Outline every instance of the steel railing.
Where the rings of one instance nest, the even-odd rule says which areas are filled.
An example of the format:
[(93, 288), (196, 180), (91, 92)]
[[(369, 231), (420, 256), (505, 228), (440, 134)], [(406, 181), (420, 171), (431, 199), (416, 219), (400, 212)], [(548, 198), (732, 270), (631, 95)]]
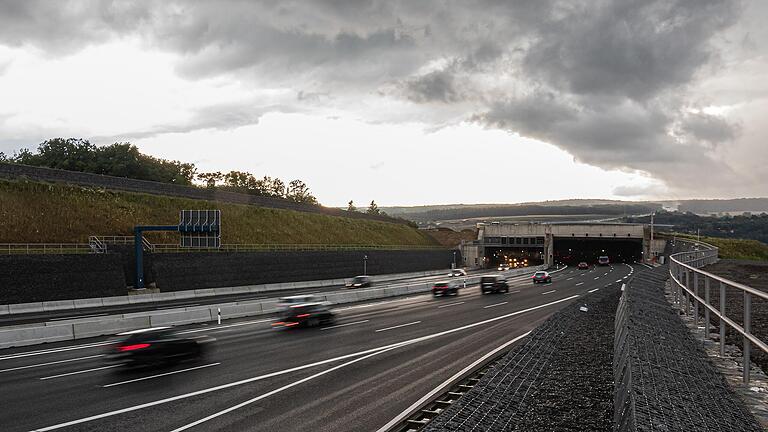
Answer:
[(152, 246), (154, 252), (168, 253), (171, 252), (237, 252), (260, 251), (354, 251), (377, 250), (447, 250), (448, 248), (442, 246), (420, 245), (373, 245), (327, 244), (222, 244), (220, 248), (199, 248), (181, 247), (177, 244), (156, 244)]
[(93, 248), (88, 244), (64, 243), (31, 243), (27, 244), (23, 243), (0, 243), (0, 254), (76, 254), (91, 253)]
[[(704, 308), (704, 339), (709, 338), (710, 313), (720, 320), (719, 331), (720, 355), (725, 356), (726, 329), (729, 327), (739, 333), (743, 339), (743, 383), (750, 383), (750, 360), (752, 343), (768, 354), (768, 345), (751, 333), (752, 303), (752, 298), (757, 297), (768, 301), (768, 293), (753, 288), (724, 278), (700, 269), (704, 266), (718, 261), (718, 248), (702, 242), (691, 242), (704, 248), (671, 254), (669, 271), (673, 284), (674, 298), (675, 304), (687, 314), (693, 314), (694, 322), (698, 326), (699, 316), (699, 304)], [(726, 315), (726, 291), (728, 287), (741, 291), (743, 295), (743, 324), (740, 325)], [(711, 303), (712, 283), (719, 284), (719, 303), (720, 309), (714, 307)], [(703, 285), (704, 297), (700, 297), (700, 289)]]

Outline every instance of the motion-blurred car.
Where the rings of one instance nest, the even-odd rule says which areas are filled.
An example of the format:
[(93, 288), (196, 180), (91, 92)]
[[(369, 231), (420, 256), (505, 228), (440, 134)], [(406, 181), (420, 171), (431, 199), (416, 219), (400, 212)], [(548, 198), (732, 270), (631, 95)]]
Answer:
[(467, 276), (467, 274), (465, 270), (461, 269), (454, 269), (449, 273), (449, 277), (460, 277)]
[(209, 344), (216, 339), (203, 336), (189, 337), (179, 334), (170, 327), (157, 327), (131, 331), (119, 334), (114, 344), (109, 346), (106, 358), (108, 362), (128, 366), (141, 366), (176, 362), (182, 360), (192, 360), (202, 358), (209, 349)]
[(454, 295), (458, 295), (460, 286), (458, 282), (452, 281), (445, 281), (441, 282), (437, 282), (433, 285), (432, 289), (432, 293), (434, 297), (441, 296)]
[(320, 302), (322, 300), (316, 296), (312, 294), (304, 294), (302, 295), (298, 295), (282, 297), (278, 299), (277, 307), (280, 309), (285, 309), (297, 304), (314, 303)]
[(508, 271), (510, 268), (510, 266), (505, 264), (500, 264), (497, 268), (498, 271)]
[(551, 276), (548, 272), (544, 271), (538, 271), (533, 275), (532, 279), (534, 284), (541, 283), (550, 283), (551, 281)]
[(610, 263), (609, 257), (607, 256), (600, 256), (598, 259), (598, 265), (603, 266), (608, 266)]
[(509, 292), (509, 286), (507, 282), (503, 277), (497, 276), (483, 276), (480, 281), (481, 294), (484, 294), (488, 293)]
[(330, 324), (335, 322), (335, 314), (329, 308), (328, 303), (322, 302), (310, 303), (294, 305), (290, 306), (279, 315), (278, 321), (272, 324), (273, 327), (280, 328), (305, 327), (312, 327), (324, 324)]
[(371, 287), (373, 284), (372, 278), (369, 276), (356, 276), (350, 280), (346, 285), (347, 288), (356, 288)]
[(589, 267), (588, 263), (584, 262), (579, 262), (577, 267), (581, 270), (585, 270), (589, 269)]

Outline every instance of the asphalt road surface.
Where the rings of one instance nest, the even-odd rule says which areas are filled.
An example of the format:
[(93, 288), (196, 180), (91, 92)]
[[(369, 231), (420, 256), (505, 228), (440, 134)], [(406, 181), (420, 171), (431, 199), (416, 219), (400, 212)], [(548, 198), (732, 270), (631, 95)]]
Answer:
[(189, 334), (216, 337), (215, 351), (203, 361), (177, 364), (169, 368), (121, 372), (103, 362), (106, 337), (0, 351), (0, 431), (54, 430), (73, 431), (375, 431), (438, 385), (487, 352), (533, 329), (555, 311), (579, 301), (578, 297), (597, 289), (617, 289), (640, 266), (620, 264), (581, 271), (571, 267), (554, 274), (552, 284), (533, 285), (528, 277), (513, 278), (510, 293), (481, 295), (476, 285), (463, 289), (457, 297), (436, 298), (421, 295), (339, 307), (336, 325), (312, 329), (272, 330), (269, 317), (184, 327)]

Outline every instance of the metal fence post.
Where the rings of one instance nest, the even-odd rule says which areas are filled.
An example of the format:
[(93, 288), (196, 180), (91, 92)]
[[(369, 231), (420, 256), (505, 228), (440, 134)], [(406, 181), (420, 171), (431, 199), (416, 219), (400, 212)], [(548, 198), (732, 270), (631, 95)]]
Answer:
[(694, 272), (693, 277), (693, 294), (694, 294), (693, 298), (694, 306), (694, 324), (698, 327), (699, 319), (699, 304), (694, 296), (699, 297), (698, 286), (698, 273)]
[[(751, 344), (748, 338), (744, 335), (743, 340), (743, 383), (748, 384), (750, 380), (750, 368)], [(746, 334), (751, 334), (751, 295), (744, 291), (744, 330)]]
[(720, 281), (720, 312), (721, 316), (720, 321), (720, 353), (721, 357), (725, 357), (726, 329), (726, 325), (722, 317), (726, 315), (726, 287), (724, 283)]
[(710, 315), (709, 309), (710, 303), (710, 279), (704, 275), (705, 304), (704, 307), (704, 340), (707, 340), (709, 337)]

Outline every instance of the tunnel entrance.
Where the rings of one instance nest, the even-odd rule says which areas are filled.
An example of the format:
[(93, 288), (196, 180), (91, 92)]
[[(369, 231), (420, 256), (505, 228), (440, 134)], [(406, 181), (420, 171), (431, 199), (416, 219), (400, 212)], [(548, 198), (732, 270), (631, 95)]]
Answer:
[(596, 264), (599, 256), (608, 256), (612, 263), (629, 263), (642, 260), (642, 251), (643, 243), (642, 239), (570, 238), (556, 238), (554, 239), (553, 250), (554, 258), (555, 262), (560, 262), (568, 264), (577, 264), (583, 261), (589, 264)]
[(487, 268), (494, 268), (501, 264), (506, 264), (513, 268), (529, 266), (537, 266), (544, 263), (544, 252), (542, 247), (489, 247), (485, 249), (486, 265)]

